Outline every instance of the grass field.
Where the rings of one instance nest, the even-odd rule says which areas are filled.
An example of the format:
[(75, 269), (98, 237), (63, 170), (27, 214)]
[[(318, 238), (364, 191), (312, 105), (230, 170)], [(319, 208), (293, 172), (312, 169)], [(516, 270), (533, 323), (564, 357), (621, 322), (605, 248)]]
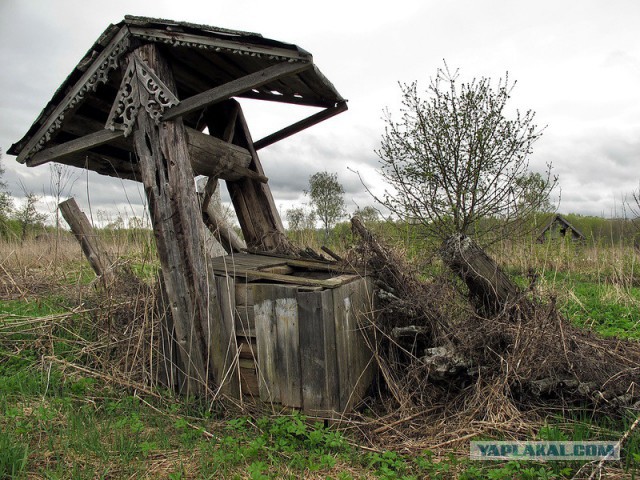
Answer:
[[(381, 478), (546, 479), (589, 475), (593, 466), (572, 462), (474, 462), (468, 459), (468, 443), (431, 450), (394, 448), (382, 432), (377, 438), (365, 435), (367, 418), (375, 419), (375, 412), (363, 412), (358, 420), (328, 426), (296, 414), (248, 404), (240, 408), (226, 404), (174, 397), (171, 392), (151, 388), (134, 375), (137, 367), (129, 359), (147, 360), (139, 332), (151, 325), (143, 315), (133, 316), (132, 323), (122, 323), (123, 313), (141, 306), (95, 293), (92, 273), (75, 242), (66, 238), (58, 243), (0, 244), (0, 478), (165, 478), (172, 479), (195, 478), (330, 478), (334, 479)], [(496, 245), (492, 253), (523, 286), (531, 268), (538, 274), (536, 289), (556, 296), (560, 309), (576, 323), (606, 336), (640, 340), (640, 274), (636, 265), (638, 254), (630, 247), (579, 246), (563, 243), (552, 245)], [(586, 411), (560, 411), (535, 432), (535, 439), (620, 439), (636, 418), (633, 413), (613, 418), (593, 415)], [(112, 253), (128, 262), (136, 274), (151, 281), (157, 267), (148, 235), (141, 241), (119, 236), (108, 240)], [(625, 441), (622, 461), (606, 464), (602, 478), (633, 478), (640, 463), (640, 428)], [(413, 243), (404, 245), (405, 251), (416, 249)], [(417, 264), (425, 259), (416, 253)]]

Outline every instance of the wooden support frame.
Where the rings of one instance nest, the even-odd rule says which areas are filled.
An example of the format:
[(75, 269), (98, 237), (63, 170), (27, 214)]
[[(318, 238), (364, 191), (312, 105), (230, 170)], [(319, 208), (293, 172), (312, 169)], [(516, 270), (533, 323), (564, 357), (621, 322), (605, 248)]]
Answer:
[[(185, 129), (181, 118), (158, 125), (146, 109), (139, 109), (133, 134), (135, 150), (139, 158), (141, 175), (148, 201), (167, 294), (170, 304), (179, 352), (186, 375), (186, 394), (203, 394), (209, 391), (210, 380), (221, 382), (228, 378), (227, 345), (222, 342), (230, 336), (222, 319), (214, 275), (206, 263), (204, 252), (204, 225), (199, 215), (194, 215), (199, 209), (191, 170)], [(168, 89), (175, 90), (175, 83), (169, 66), (157, 45), (149, 44), (138, 48), (133, 54), (141, 57)], [(219, 390), (225, 394), (227, 386), (222, 384)]]
[[(268, 184), (262, 184), (246, 177), (236, 181), (227, 181), (227, 185), (247, 246), (260, 251), (288, 252), (292, 248), (286, 237), (283, 226)], [(235, 126), (232, 140), (234, 144), (247, 148), (253, 157), (249, 168), (259, 174), (265, 175), (258, 156), (254, 148), (250, 132), (240, 105), (236, 100), (228, 100), (211, 107), (205, 113), (204, 118), (211, 134), (220, 137), (230, 130), (229, 119), (235, 117)]]
[(316, 113), (302, 120), (288, 126), (261, 139), (254, 143), (254, 147), (256, 151), (279, 141), (312, 126), (332, 117), (347, 110), (348, 109), (346, 101), (343, 101), (334, 106)]
[(75, 139), (40, 151), (26, 161), (27, 166), (32, 167), (44, 164), (45, 163), (58, 160), (68, 156), (77, 154), (124, 137), (124, 132), (120, 131), (112, 131), (104, 129), (94, 132)]
[(297, 62), (299, 63), (279, 63), (262, 70), (250, 74), (196, 95), (184, 100), (176, 106), (169, 109), (162, 117), (163, 121), (176, 118), (230, 98), (249, 90), (254, 89), (283, 77), (299, 73), (312, 67), (312, 63)]

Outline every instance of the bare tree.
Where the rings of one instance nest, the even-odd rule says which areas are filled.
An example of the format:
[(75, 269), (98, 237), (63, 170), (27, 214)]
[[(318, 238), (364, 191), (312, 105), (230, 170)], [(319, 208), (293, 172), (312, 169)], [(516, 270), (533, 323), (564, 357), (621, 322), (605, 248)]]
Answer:
[(386, 111), (386, 125), (378, 154), (381, 164), (380, 173), (392, 188), (377, 200), (399, 217), (424, 224), (433, 234), (443, 239), (455, 233), (470, 234), (483, 241), (499, 238), (507, 232), (513, 233), (515, 224), (548, 203), (550, 192), (558, 180), (551, 176), (550, 164), (544, 176), (530, 177), (529, 162), (532, 146), (542, 133), (534, 123), (534, 111), (515, 112), (512, 119), (507, 117), (506, 106), (515, 83), (511, 84), (506, 76), (494, 89), (489, 78), (474, 79), (468, 83), (460, 82), (458, 71), (451, 73), (446, 64), (429, 83), (426, 99), (419, 95), (417, 83), (400, 84), (402, 95), (401, 119), (397, 121)]
[(78, 177), (67, 165), (56, 163), (49, 163), (50, 175), (50, 191), (55, 200), (55, 218), (56, 238), (59, 234), (60, 222), (60, 214), (59, 205), (62, 201), (63, 197), (67, 197), (70, 194), (74, 184)]
[(0, 236), (7, 237), (9, 234), (9, 227), (8, 220), (13, 211), (13, 200), (9, 193), (6, 191), (7, 185), (5, 180), (4, 182), (4, 175), (5, 171), (2, 165), (2, 152), (0, 149)]

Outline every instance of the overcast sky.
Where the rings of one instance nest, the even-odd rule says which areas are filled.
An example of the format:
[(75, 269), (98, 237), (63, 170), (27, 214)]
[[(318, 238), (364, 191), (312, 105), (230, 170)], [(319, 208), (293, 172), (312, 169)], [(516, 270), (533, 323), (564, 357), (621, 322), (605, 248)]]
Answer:
[[(640, 151), (640, 4), (639, 0), (571, 1), (467, 0), (325, 1), (312, 3), (298, 1), (180, 1), (0, 0), (0, 148), (4, 151), (21, 138), (63, 80), (109, 23), (117, 23), (127, 14), (166, 18), (261, 33), (266, 37), (296, 44), (312, 53), (316, 64), (349, 102), (349, 111), (259, 152), (280, 212), (305, 201), (302, 195), (310, 175), (320, 170), (336, 172), (345, 188), (349, 210), (372, 203), (352, 169), (360, 172), (372, 188), (383, 189), (376, 177), (377, 158), (375, 154), (383, 128), (382, 112), (385, 107), (396, 108), (401, 104), (398, 83), (417, 80), (424, 90), (444, 58), (451, 68), (460, 68), (462, 80), (485, 76), (498, 80), (508, 71), (510, 79), (519, 81), (511, 99), (512, 107), (537, 112), (537, 125), (548, 126), (531, 159), (531, 169), (540, 171), (551, 161), (561, 184), (561, 212), (609, 216), (620, 212), (621, 198), (638, 187)], [(82, 172), (72, 191), (82, 207), (127, 215), (141, 211), (144, 198), (138, 185)], [(313, 112), (299, 106), (252, 102), (244, 107), (255, 140)], [(14, 196), (23, 197), (23, 188), (44, 195), (49, 190), (49, 166), (26, 168), (4, 153), (5, 177)]]

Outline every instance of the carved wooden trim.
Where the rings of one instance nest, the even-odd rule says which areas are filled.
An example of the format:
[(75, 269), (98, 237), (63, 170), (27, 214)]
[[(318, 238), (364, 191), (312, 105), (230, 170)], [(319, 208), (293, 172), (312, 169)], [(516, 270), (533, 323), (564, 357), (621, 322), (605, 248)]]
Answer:
[(179, 32), (166, 32), (153, 28), (130, 27), (131, 34), (146, 41), (166, 44), (176, 47), (185, 47), (211, 50), (239, 55), (244, 55), (280, 61), (287, 61), (298, 62), (296, 61), (308, 62), (312, 61), (312, 57), (310, 53), (302, 51), (293, 50), (277, 47), (254, 45), (237, 41), (203, 36)]
[(156, 124), (160, 124), (160, 119), (167, 108), (178, 105), (179, 101), (172, 91), (161, 81), (153, 71), (135, 52), (130, 56), (128, 66), (123, 76), (122, 82), (106, 123), (105, 128), (112, 131), (123, 130), (125, 137), (130, 134), (134, 126), (139, 108), (143, 107)]
[(23, 163), (39, 151), (43, 149), (45, 144), (51, 140), (54, 134), (61, 126), (66, 114), (80, 105), (83, 101), (88, 92), (95, 92), (99, 84), (103, 84), (107, 82), (110, 71), (118, 67), (121, 56), (126, 52), (129, 46), (129, 33), (127, 28), (123, 27), (115, 36), (106, 48), (101, 53), (77, 82), (74, 87), (65, 97), (36, 133), (17, 157), (18, 162)]

